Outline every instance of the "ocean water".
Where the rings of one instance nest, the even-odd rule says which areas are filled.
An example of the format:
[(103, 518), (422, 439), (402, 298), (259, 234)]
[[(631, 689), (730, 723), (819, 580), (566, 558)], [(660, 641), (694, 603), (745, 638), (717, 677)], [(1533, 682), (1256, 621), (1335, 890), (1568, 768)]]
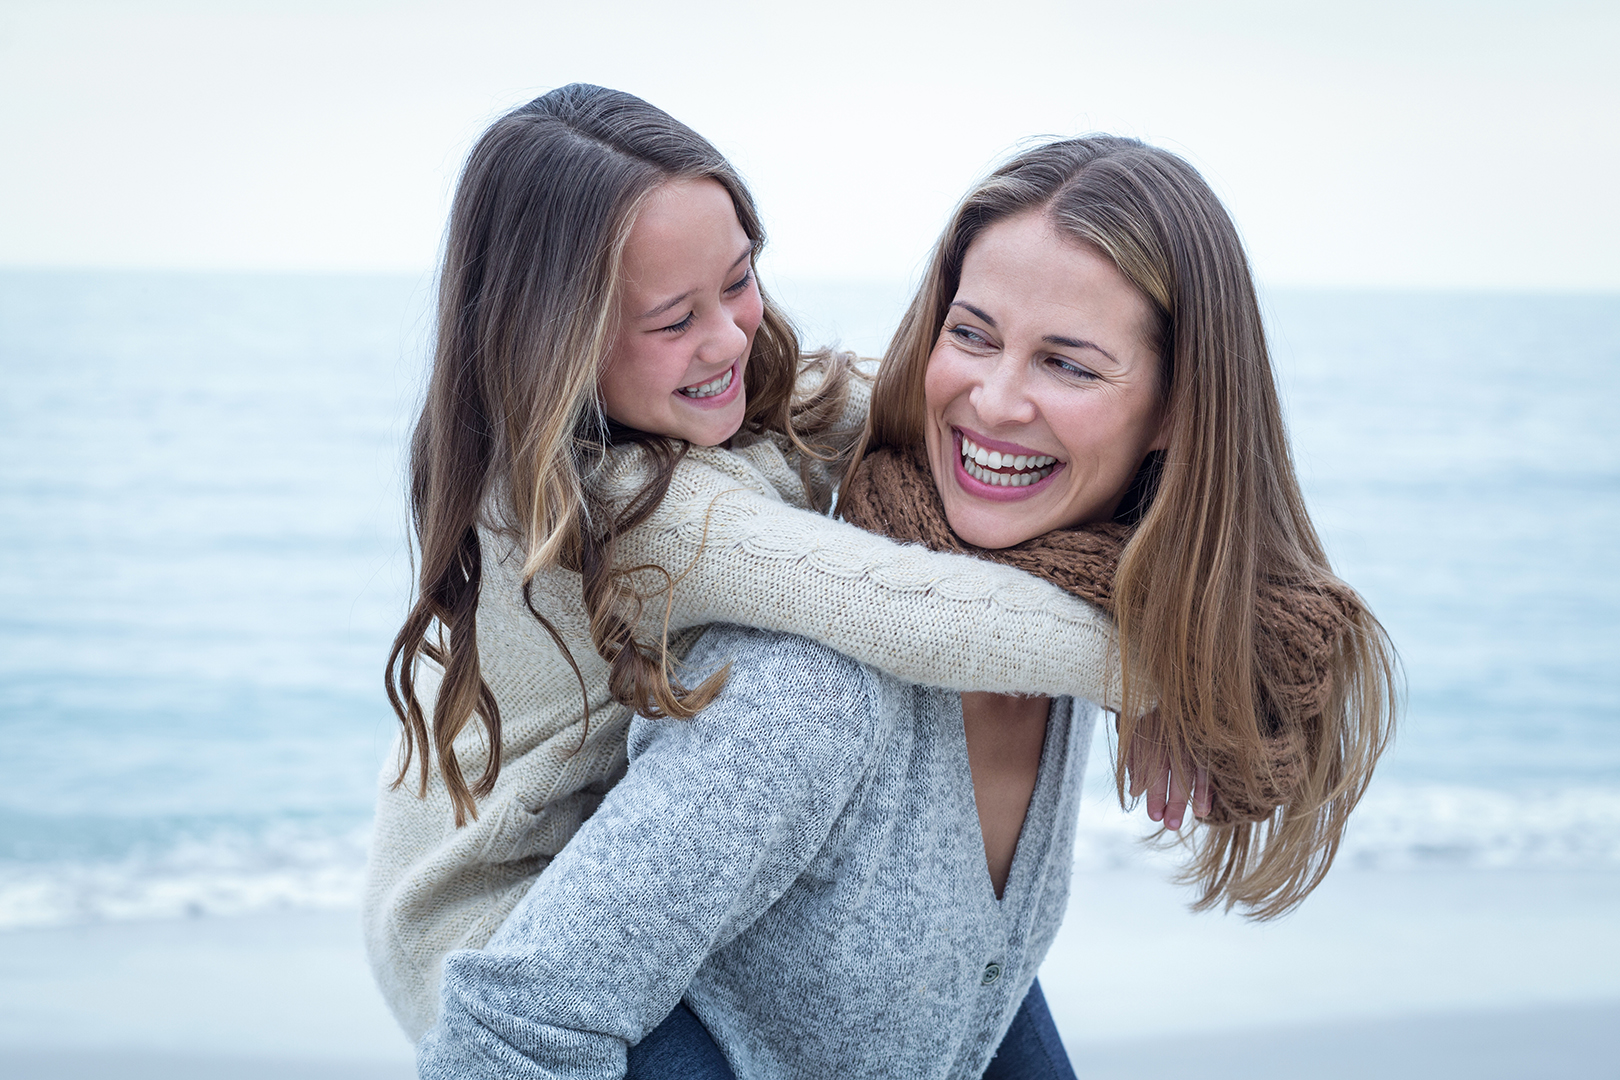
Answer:
[[(396, 724), (381, 691), (381, 663), (406, 605), (408, 574), (402, 450), (423, 373), (429, 291), (427, 279), (0, 271), (0, 670), (0, 927), (355, 905), (373, 790)], [(1271, 293), (1265, 299), (1298, 462), (1313, 514), (1341, 573), (1366, 594), (1400, 648), (1410, 686), (1408, 717), (1347, 839), (1345, 859), (1358, 867), (1620, 865), (1611, 823), (1620, 809), (1620, 577), (1612, 566), (1620, 522), (1620, 297)], [(857, 282), (793, 282), (777, 290), (814, 341), (879, 351), (906, 298), (903, 287)], [(1143, 817), (1109, 804), (1099, 743), (1082, 827), (1080, 865), (1098, 869), (1142, 860)]]

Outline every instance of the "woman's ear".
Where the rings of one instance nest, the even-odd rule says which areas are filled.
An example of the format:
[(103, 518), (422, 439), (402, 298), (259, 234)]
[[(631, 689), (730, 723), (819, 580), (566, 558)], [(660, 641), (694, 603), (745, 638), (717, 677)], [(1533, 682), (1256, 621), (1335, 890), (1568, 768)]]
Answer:
[(1171, 418), (1171, 411), (1167, 405), (1161, 403), (1158, 407), (1157, 429), (1153, 439), (1147, 447), (1147, 451), (1161, 451), (1167, 449), (1172, 427)]

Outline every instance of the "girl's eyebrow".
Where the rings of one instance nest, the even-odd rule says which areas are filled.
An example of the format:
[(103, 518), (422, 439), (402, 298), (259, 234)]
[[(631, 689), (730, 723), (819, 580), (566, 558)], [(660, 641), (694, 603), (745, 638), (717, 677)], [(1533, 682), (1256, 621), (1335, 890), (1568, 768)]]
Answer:
[[(1054, 335), (1048, 335), (1042, 338), (1043, 343), (1071, 349), (1096, 351), (1115, 364), (1120, 363), (1113, 355), (1095, 343), (1090, 341)], [(956, 299), (950, 306), (963, 308), (983, 321), (992, 329), (1000, 330), (995, 320), (987, 313), (972, 304)]]
[[(648, 319), (664, 314), (690, 297), (695, 290), (688, 291), (670, 299), (637, 316), (636, 319)], [(728, 275), (753, 254), (754, 246), (751, 241), (738, 257), (727, 269)]]

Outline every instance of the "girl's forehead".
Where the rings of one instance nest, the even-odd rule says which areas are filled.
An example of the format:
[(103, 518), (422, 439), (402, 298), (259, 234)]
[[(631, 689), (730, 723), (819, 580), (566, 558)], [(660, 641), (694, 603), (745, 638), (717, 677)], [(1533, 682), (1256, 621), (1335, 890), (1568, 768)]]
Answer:
[[(706, 177), (666, 182), (648, 195), (631, 229), (622, 262), (623, 282), (632, 317), (656, 313), (657, 306), (690, 290), (708, 287), (746, 261), (753, 244), (739, 221), (728, 191), (717, 181)], [(650, 300), (654, 305), (648, 310), (634, 306)]]

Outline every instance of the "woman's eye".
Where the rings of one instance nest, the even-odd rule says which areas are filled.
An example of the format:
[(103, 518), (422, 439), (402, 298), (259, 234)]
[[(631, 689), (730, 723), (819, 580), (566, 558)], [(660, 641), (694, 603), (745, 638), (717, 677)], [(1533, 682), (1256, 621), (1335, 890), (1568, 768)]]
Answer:
[(689, 312), (685, 317), (678, 322), (670, 325), (659, 328), (659, 332), (677, 333), (685, 330), (691, 326), (695, 319), (695, 313)]
[(751, 267), (739, 280), (726, 288), (725, 293), (728, 295), (735, 295), (745, 290), (751, 282), (753, 278), (753, 273)]
[(1051, 357), (1048, 362), (1060, 373), (1071, 378), (1089, 381), (1097, 378), (1096, 374), (1088, 369), (1072, 361), (1062, 357)]
[(964, 324), (959, 324), (947, 328), (946, 333), (952, 336), (965, 345), (980, 347), (987, 345), (987, 340), (974, 329)]

